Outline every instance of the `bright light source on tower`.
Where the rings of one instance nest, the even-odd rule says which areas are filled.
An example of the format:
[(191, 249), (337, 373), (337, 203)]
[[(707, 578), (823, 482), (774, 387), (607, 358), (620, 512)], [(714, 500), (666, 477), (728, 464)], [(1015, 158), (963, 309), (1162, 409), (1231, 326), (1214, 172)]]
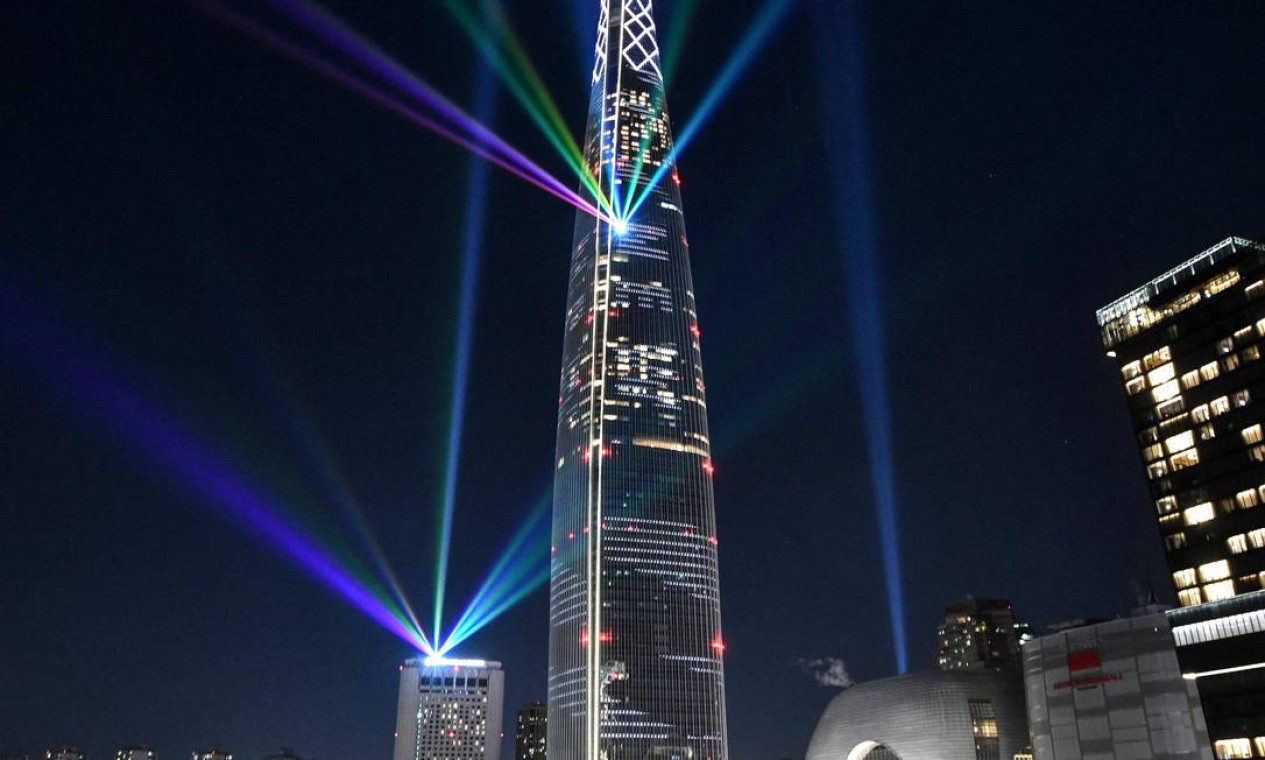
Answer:
[(628, 224), (627, 220), (617, 218), (612, 220), (612, 228), (616, 235), (623, 235), (627, 233), (628, 229)]

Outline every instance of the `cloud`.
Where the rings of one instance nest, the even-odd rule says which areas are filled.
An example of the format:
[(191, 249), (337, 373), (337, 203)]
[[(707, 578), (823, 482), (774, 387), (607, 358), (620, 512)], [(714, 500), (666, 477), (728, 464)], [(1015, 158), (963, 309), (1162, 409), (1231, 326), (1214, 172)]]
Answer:
[(851, 687), (854, 683), (847, 670), (845, 661), (841, 658), (835, 657), (826, 657), (824, 658), (801, 658), (796, 661), (797, 666), (812, 677), (820, 686), (846, 688)]

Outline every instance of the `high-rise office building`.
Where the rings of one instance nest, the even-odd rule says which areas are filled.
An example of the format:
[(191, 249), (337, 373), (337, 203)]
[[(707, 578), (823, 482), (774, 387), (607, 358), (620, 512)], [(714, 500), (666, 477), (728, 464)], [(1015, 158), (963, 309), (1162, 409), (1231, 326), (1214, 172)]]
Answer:
[(544, 702), (531, 702), (520, 709), (517, 714), (515, 745), (515, 760), (546, 760), (547, 752), (547, 708)]
[(119, 749), (116, 753), (115, 760), (155, 760), (157, 754), (152, 748), (147, 745), (131, 745)]
[(44, 755), (45, 760), (87, 760), (87, 756), (85, 752), (76, 747), (65, 745), (46, 749)]
[(205, 750), (196, 750), (191, 753), (191, 760), (232, 760), (232, 754), (219, 747), (213, 746)]
[(727, 756), (715, 513), (703, 374), (688, 245), (661, 72), (651, 0), (601, 0), (584, 156), (611, 207), (607, 221), (580, 213), (574, 227), (560, 389), (552, 536), (549, 683), (549, 756), (554, 760), (724, 760)]
[(1011, 600), (968, 598), (947, 604), (944, 621), (937, 629), (938, 650), (937, 665), (938, 670), (1020, 670), (1020, 644), (1032, 637), (1028, 624), (1016, 620)]
[(1184, 678), (1196, 680), (1217, 757), (1265, 757), (1265, 545), (1265, 361), (1265, 245), (1240, 238), (1228, 238), (1096, 312), (1104, 344), (1119, 371), (1180, 609), (1168, 613)]
[(500, 760), (504, 689), (504, 675), (499, 662), (435, 658), (409, 659), (400, 668), (400, 682), (394, 752), (393, 760)]

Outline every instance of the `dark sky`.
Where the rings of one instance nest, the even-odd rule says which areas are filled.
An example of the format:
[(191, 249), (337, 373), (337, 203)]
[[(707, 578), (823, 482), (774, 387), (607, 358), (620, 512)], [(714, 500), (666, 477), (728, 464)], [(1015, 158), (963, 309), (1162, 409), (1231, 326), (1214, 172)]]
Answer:
[[(875, 189), (911, 666), (930, 667), (935, 623), (945, 601), (967, 594), (1008, 596), (1033, 624), (1124, 611), (1149, 580), (1171, 595), (1120, 388), (1099, 345), (1093, 310), (1231, 234), (1265, 237), (1261, 3), (894, 2), (865, 7)], [(80, 334), (142, 392), (198, 431), (201, 441), (319, 531), (335, 526), (323, 480), (308, 466), (283, 400), (307, 408), (419, 610), (429, 609), (434, 518), (443, 470), (467, 155), (175, 3), (31, 1), (4, 24), (0, 280)], [(79, 743), (99, 760), (123, 744), (147, 739), (168, 760), (215, 741), (249, 760), (283, 744), (326, 760), (384, 759), (391, 750), (398, 663), (408, 649), (121, 442), (22, 356), (5, 353), (0, 390), (0, 747), (33, 754), (53, 742)], [(842, 656), (857, 680), (891, 676), (894, 666), (823, 139), (808, 8), (800, 6), (681, 160), (715, 445), (731, 745), (734, 760), (800, 757), (830, 691), (796, 669), (797, 658)], [(455, 528), (450, 597), (464, 600), (550, 475), (572, 209), (500, 172), (493, 177)], [(437, 2), (338, 3), (337, 10), (438, 89), (469, 102), (475, 55)], [(514, 23), (574, 129), (583, 124), (588, 47), (560, 0), (514, 2)], [(544, 696), (547, 595), (540, 589), (462, 648), (505, 662), (508, 709)], [(701, 1), (668, 100), (678, 126), (689, 117), (758, 5), (755, 0)], [(496, 129), (563, 178), (564, 166), (505, 97)]]

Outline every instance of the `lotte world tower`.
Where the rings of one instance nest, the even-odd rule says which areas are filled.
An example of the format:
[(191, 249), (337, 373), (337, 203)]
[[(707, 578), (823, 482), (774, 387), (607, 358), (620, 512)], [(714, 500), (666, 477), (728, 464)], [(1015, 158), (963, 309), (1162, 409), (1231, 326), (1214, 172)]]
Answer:
[(671, 161), (671, 140), (651, 0), (602, 0), (584, 154), (612, 208), (609, 222), (579, 213), (574, 230), (561, 377), (552, 532), (548, 727), (550, 760), (724, 760), (727, 755), (715, 511), (699, 334), (678, 176)]

